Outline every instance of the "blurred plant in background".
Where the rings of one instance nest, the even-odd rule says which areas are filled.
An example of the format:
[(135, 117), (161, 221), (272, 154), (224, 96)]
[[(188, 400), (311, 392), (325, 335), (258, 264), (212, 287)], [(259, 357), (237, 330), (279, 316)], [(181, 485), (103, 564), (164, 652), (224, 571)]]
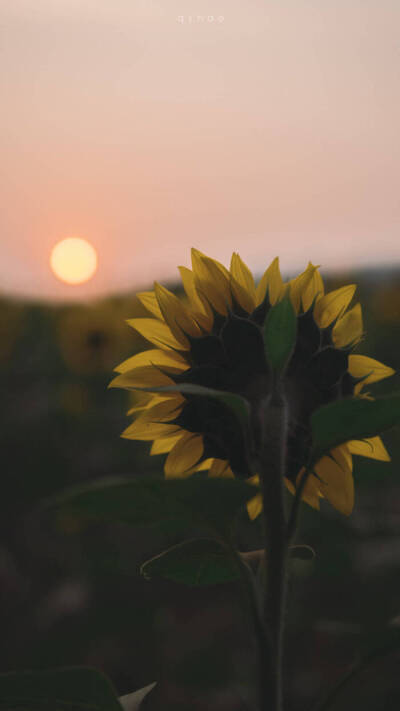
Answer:
[(22, 303), (0, 298), (0, 367), (6, 367), (8, 359), (11, 357), (15, 343), (23, 326), (23, 321), (24, 307)]
[(400, 285), (397, 279), (392, 281), (392, 283), (386, 284), (376, 292), (372, 306), (374, 316), (376, 320), (384, 323), (393, 324), (400, 322)]
[[(107, 301), (92, 305), (70, 307), (61, 315), (57, 322), (57, 337), (62, 356), (68, 369), (82, 375), (94, 375), (109, 372), (121, 355), (127, 352), (132, 343), (129, 332), (121, 318), (121, 311), (128, 305)], [(135, 310), (140, 312), (140, 305), (138, 304)], [(130, 307), (135, 311), (134, 304)]]

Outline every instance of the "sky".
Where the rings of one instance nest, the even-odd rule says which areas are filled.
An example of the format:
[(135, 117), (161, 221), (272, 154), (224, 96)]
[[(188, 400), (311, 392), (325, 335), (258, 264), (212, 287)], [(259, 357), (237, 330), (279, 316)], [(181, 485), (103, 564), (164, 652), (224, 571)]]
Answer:
[[(0, 291), (49, 299), (87, 298), (147, 287), (156, 279), (166, 283), (177, 277), (177, 264), (190, 265), (191, 245), (228, 264), (234, 250), (259, 274), (279, 254), (283, 271), (291, 274), (312, 261), (326, 270), (400, 263), (400, 142), (400, 2), (392, 0), (111, 0), (1, 0), (0, 17), (0, 150), (2, 158), (0, 173)], [(68, 286), (58, 281), (49, 269), (49, 255), (54, 243), (68, 236), (80, 236), (95, 244), (100, 262), (95, 278), (83, 286)]]

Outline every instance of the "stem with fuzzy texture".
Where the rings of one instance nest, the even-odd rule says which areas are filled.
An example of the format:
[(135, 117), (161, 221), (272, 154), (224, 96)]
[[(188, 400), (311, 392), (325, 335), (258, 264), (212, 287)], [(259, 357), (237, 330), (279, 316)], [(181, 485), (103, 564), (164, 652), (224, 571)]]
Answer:
[(263, 428), (265, 435), (260, 454), (261, 466), (261, 482), (263, 498), (265, 533), (265, 549), (268, 553), (267, 582), (266, 586), (264, 608), (265, 622), (270, 634), (271, 667), (269, 673), (269, 692), (268, 705), (264, 706), (263, 711), (282, 711), (282, 664), (283, 618), (285, 605), (286, 589), (287, 533), (284, 505), (284, 488), (285, 460), (287, 444), (287, 405), (283, 394), (277, 386), (263, 414)]

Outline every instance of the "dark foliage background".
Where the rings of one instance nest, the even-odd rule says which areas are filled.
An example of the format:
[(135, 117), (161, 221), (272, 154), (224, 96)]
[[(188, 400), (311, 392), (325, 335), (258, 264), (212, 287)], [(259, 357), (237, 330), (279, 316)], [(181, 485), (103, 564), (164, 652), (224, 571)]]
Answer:
[[(0, 300), (0, 418), (2, 475), (0, 528), (0, 666), (2, 671), (86, 664), (106, 671), (121, 695), (141, 687), (167, 673), (200, 676), (229, 677), (231, 669), (221, 667), (225, 649), (236, 647), (242, 668), (255, 664), (244, 624), (232, 627), (232, 619), (241, 614), (236, 586), (220, 586), (204, 592), (165, 583), (144, 581), (139, 575), (139, 564), (179, 540), (173, 533), (104, 524), (84, 525), (78, 520), (64, 518), (51, 525), (39, 510), (42, 500), (70, 485), (109, 475), (161, 474), (163, 457), (148, 457), (148, 445), (119, 438), (127, 422), (125, 414), (130, 402), (127, 392), (106, 390), (114, 365), (146, 345), (123, 321), (142, 312), (136, 297), (128, 295), (89, 305), (60, 305), (16, 302), (5, 297)], [(355, 458), (356, 508), (348, 520), (324, 505), (320, 514), (304, 507), (299, 538), (317, 551), (314, 561), (296, 561), (293, 565), (288, 623), (287, 690), (290, 710), (297, 711), (319, 691), (325, 690), (357, 659), (360, 651), (380, 643), (400, 628), (400, 434), (393, 431), (383, 438), (393, 457), (390, 464)], [(400, 273), (396, 270), (338, 275), (327, 280), (329, 289), (355, 281), (363, 307), (366, 337), (358, 350), (400, 370)], [(258, 544), (258, 524), (242, 523), (239, 535), (242, 550)], [(387, 394), (400, 386), (398, 375), (371, 388), (372, 393)], [(382, 673), (368, 676), (376, 690), (382, 682)]]

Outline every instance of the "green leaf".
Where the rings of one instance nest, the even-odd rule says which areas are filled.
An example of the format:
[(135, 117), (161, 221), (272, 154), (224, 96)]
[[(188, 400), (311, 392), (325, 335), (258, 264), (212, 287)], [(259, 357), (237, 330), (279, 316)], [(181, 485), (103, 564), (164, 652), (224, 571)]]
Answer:
[(239, 570), (234, 560), (227, 550), (216, 540), (208, 539), (193, 539), (174, 546), (149, 560), (141, 566), (141, 572), (147, 579), (154, 578), (165, 578), (176, 582), (194, 586), (204, 586), (235, 581), (239, 576)]
[(61, 669), (36, 672), (17, 672), (0, 675), (0, 709), (8, 711), (122, 711), (122, 707), (119, 702), (111, 682), (101, 673), (93, 669), (73, 667)]
[(45, 510), (55, 510), (60, 514), (64, 514), (138, 525), (153, 524), (170, 520), (184, 531), (196, 524), (205, 524), (221, 530), (232, 521), (239, 511), (255, 494), (255, 487), (237, 479), (207, 479), (194, 476), (187, 479), (159, 479), (148, 477), (136, 477), (132, 479), (113, 478), (73, 488), (46, 502)]
[(333, 448), (353, 439), (363, 439), (375, 436), (388, 429), (400, 423), (400, 395), (373, 400), (350, 398), (328, 404), (315, 411), (311, 417), (313, 445), (312, 459), (314, 463)]
[(297, 318), (289, 296), (287, 294), (283, 299), (272, 307), (269, 311), (264, 325), (263, 332), (266, 356), (269, 363), (274, 371), (283, 371), (288, 363), (295, 347), (297, 331)]

